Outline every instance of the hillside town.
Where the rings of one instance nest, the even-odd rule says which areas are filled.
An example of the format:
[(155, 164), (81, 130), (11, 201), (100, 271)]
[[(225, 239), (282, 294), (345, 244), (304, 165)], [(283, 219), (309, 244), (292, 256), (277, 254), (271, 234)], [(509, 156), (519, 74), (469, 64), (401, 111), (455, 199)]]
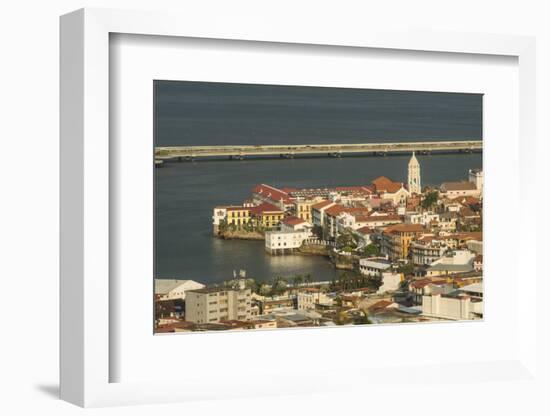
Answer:
[(408, 165), (407, 184), (381, 176), (362, 186), (343, 186), (320, 188), (293, 188), (259, 184), (252, 189), (250, 198), (237, 205), (221, 205), (213, 208), (212, 227), (214, 238), (258, 240), (264, 244), (266, 253), (271, 256), (324, 256), (340, 273), (330, 281), (320, 281), (310, 274), (290, 276), (247, 276), (246, 270), (235, 270), (225, 282), (207, 286), (198, 281), (186, 279), (155, 279), (155, 333), (200, 331), (262, 329), (418, 322), (449, 320), (478, 320), (483, 318), (483, 239), (482, 235), (483, 173), (481, 169), (472, 169), (464, 173), (464, 180), (422, 187), (420, 163), (413, 152)]

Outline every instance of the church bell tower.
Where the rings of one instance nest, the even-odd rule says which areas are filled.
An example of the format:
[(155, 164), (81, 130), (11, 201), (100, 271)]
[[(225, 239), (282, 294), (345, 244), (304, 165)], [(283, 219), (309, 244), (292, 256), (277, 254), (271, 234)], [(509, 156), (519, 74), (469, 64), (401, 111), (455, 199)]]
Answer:
[(421, 193), (421, 182), (420, 165), (415, 155), (414, 151), (408, 165), (408, 186), (409, 192), (419, 194)]

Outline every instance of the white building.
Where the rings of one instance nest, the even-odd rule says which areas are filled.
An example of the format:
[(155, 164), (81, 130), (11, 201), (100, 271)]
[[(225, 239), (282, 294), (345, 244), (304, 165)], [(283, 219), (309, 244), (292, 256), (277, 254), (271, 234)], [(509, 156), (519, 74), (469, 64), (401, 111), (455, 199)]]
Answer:
[(225, 206), (218, 206), (213, 209), (213, 214), (212, 218), (213, 230), (214, 234), (218, 234), (220, 223), (225, 220), (226, 220), (227, 216), (227, 207)]
[(186, 291), (200, 289), (205, 287), (205, 285), (192, 280), (168, 279), (155, 279), (155, 295), (157, 295), (160, 300), (165, 300), (180, 299), (184, 300), (186, 296)]
[(289, 252), (300, 247), (303, 243), (310, 235), (310, 231), (298, 230), (300, 231), (269, 231), (265, 233), (265, 250), (271, 254), (284, 254), (285, 252)]
[(421, 194), (421, 182), (420, 165), (415, 155), (414, 151), (408, 165), (408, 189), (411, 194)]
[(447, 295), (436, 293), (429, 295), (422, 296), (422, 313), (427, 316), (446, 319), (461, 320), (468, 320), (479, 319), (483, 317), (483, 288), (481, 283), (476, 283), (464, 287), (454, 292)]
[(361, 258), (359, 262), (359, 267), (361, 274), (366, 275), (370, 277), (376, 277), (381, 276), (383, 272), (390, 270), (391, 266), (391, 262), (383, 257), (373, 257), (369, 258)]
[(423, 212), (413, 212), (405, 214), (405, 223), (410, 224), (421, 224), (424, 226), (428, 226), (434, 221), (439, 223), (439, 214), (429, 211)]
[(427, 270), (426, 273), (428, 277), (435, 276), (442, 276), (450, 274), (463, 273), (474, 271), (473, 261), (476, 255), (476, 254), (468, 250), (454, 250), (446, 253), (439, 259), (433, 262)]
[(242, 284), (238, 289), (228, 288), (205, 288), (188, 291), (186, 296), (185, 317), (186, 321), (198, 323), (214, 323), (226, 320), (235, 320), (248, 321), (252, 319), (251, 308), (251, 290), (245, 288)]
[(280, 231), (301, 231), (308, 232), (311, 236), (311, 231), (313, 227), (311, 223), (300, 218), (293, 216), (286, 216), (280, 223)]

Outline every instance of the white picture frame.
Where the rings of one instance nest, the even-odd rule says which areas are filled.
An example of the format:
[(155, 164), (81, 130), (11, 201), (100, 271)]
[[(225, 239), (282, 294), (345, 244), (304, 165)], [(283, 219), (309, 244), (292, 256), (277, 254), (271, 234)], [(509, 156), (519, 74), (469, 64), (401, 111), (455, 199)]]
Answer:
[[(110, 208), (110, 171), (113, 167), (109, 149), (109, 37), (111, 33), (288, 43), (341, 47), (374, 48), (466, 54), (501, 55), (517, 57), (519, 68), (519, 114), (521, 206), (520, 218), (524, 241), (536, 241), (535, 216), (526, 214), (530, 202), (534, 200), (535, 182), (528, 180), (535, 168), (535, 42), (533, 38), (516, 36), (460, 33), (402, 32), (357, 28), (331, 33), (321, 26), (311, 25), (306, 33), (302, 27), (289, 25), (283, 28), (273, 23), (243, 19), (239, 22), (218, 20), (207, 26), (190, 16), (174, 14), (96, 9), (83, 9), (61, 17), (61, 340), (61, 398), (84, 407), (129, 404), (169, 402), (216, 397), (234, 397), (264, 394), (289, 394), (315, 392), (331, 392), (351, 388), (361, 378), (361, 368), (354, 369), (354, 375), (347, 383), (324, 383), (320, 380), (305, 387), (300, 380), (287, 380), (284, 374), (268, 373), (271, 380), (269, 390), (252, 383), (244, 390), (206, 391), (200, 389), (201, 383), (193, 378), (194, 389), (186, 382), (111, 382), (110, 364), (119, 358), (110, 347), (110, 340), (114, 335), (110, 330), (111, 287), (109, 280), (112, 264), (109, 251), (111, 213)], [(444, 362), (436, 366), (411, 363), (410, 373), (424, 382), (434, 375), (448, 372), (465, 383), (502, 379), (537, 382), (536, 362), (537, 330), (536, 321), (527, 318), (536, 312), (536, 301), (518, 296), (517, 320), (522, 323), (519, 328), (517, 354), (508, 360), (466, 363)], [(536, 288), (537, 273), (532, 253), (520, 250), (517, 261), (525, 263), (523, 282), (531, 288)], [(369, 369), (370, 377), (383, 383), (392, 379), (386, 368)], [(341, 380), (350, 374), (349, 367), (330, 373)], [(373, 381), (364, 381), (372, 387)]]

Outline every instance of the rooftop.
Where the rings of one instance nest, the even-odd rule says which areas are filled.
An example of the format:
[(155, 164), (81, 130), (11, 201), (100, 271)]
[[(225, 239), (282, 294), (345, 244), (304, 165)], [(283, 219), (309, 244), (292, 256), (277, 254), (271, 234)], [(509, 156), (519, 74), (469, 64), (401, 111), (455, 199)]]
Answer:
[(444, 191), (456, 191), (475, 190), (477, 189), (475, 184), (473, 182), (465, 181), (460, 181), (458, 182), (446, 182), (442, 183), (441, 188)]

